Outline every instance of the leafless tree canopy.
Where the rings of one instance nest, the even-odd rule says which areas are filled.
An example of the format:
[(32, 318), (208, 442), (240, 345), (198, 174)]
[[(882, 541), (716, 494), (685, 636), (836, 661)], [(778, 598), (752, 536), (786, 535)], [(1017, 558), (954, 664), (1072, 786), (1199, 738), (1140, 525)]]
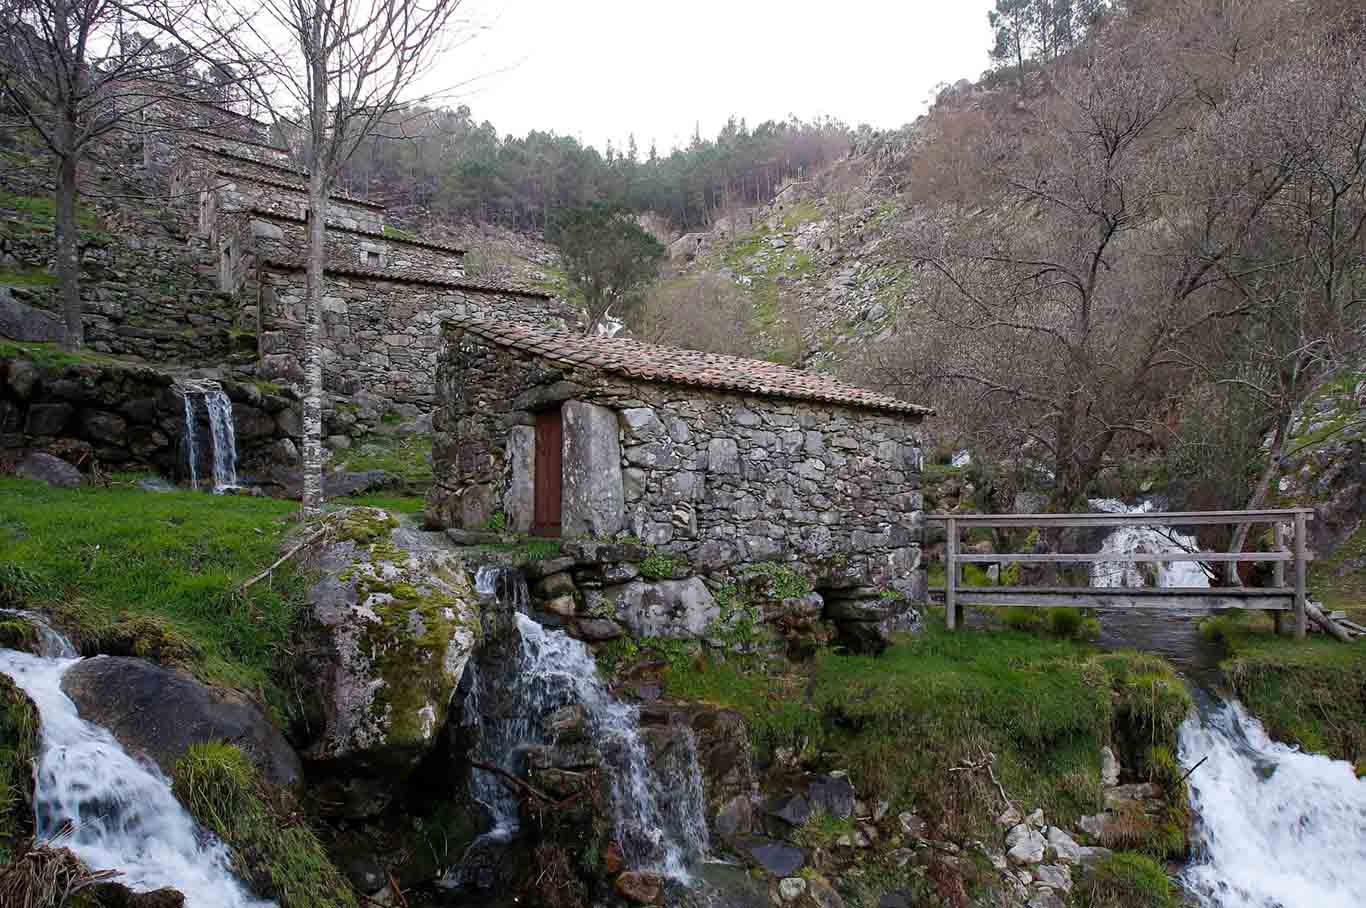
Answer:
[(901, 335), (879, 353), (886, 374), (922, 397), (928, 387), (946, 412), (956, 413), (981, 453), (1030, 463), (1040, 475), (1053, 475), (1053, 508), (1073, 508), (1115, 453), (1128, 445), (1174, 443), (1182, 394), (1197, 385), (1234, 390), (1253, 397), (1260, 420), (1248, 432), (1274, 431), (1279, 445), (1291, 412), (1320, 375), (1362, 350), (1363, 228), (1366, 222), (1366, 34), (1356, 14), (1311, 16), (1268, 1), (1226, 16), (1223, 5), (1191, 3), (1162, 14), (1112, 22), (1050, 71), (1054, 89), (1011, 128), (989, 134), (969, 152), (976, 193), (959, 192), (957, 181), (939, 180), (943, 195), (922, 200), (901, 241), (919, 277)]

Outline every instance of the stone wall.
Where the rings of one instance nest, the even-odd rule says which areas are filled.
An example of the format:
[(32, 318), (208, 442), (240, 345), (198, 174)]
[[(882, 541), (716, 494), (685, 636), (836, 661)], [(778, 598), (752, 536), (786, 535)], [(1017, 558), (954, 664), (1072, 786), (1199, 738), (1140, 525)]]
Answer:
[[(174, 377), (162, 370), (113, 362), (43, 363), (20, 356), (0, 359), (0, 450), (40, 449), (89, 470), (96, 464), (105, 469), (154, 469), (170, 477), (183, 478), (186, 471), (184, 399), (174, 390)], [(253, 385), (224, 381), (221, 385), (232, 400), (239, 463), (248, 468), (274, 458), (274, 448), (284, 441), (291, 450), (300, 431), (298, 402), (283, 394), (265, 393)]]
[[(186, 144), (171, 172), (169, 194), (184, 206), (199, 206), (198, 219), (202, 235), (210, 235), (217, 214), (254, 208), (302, 219), (307, 209), (306, 177), (287, 163), (289, 159), (271, 158), (265, 149), (254, 155), (242, 146), (227, 147), (217, 144)], [(383, 206), (340, 193), (333, 193), (328, 204), (328, 222), (345, 228), (363, 230), (381, 234), (384, 226)]]
[[(218, 292), (217, 281), (201, 255), (178, 240), (155, 238), (145, 229), (119, 237), (99, 231), (82, 231), (79, 242), (82, 281), (81, 292), (87, 346), (100, 353), (137, 356), (152, 362), (175, 361), (190, 363), (221, 362), (237, 349), (236, 321), (238, 304), (230, 295)], [(6, 238), (4, 251), (9, 260), (22, 267), (54, 271), (55, 239), (51, 232), (15, 232)], [(60, 298), (55, 284), (48, 286), (13, 287), (8, 291), (22, 304), (60, 314)]]
[[(542, 294), (487, 289), (453, 282), (414, 280), (328, 268), (322, 308), (325, 382), (329, 390), (350, 395), (361, 389), (392, 401), (430, 406), (436, 395), (435, 377), (441, 320), (450, 315), (482, 313), (494, 319), (533, 320), (563, 326), (575, 324), (578, 316), (576, 308)], [(265, 375), (292, 381), (302, 375), (305, 273), (301, 268), (264, 265), (257, 271), (261, 365)]]
[(679, 555), (701, 570), (772, 561), (801, 561), (825, 588), (883, 584), (912, 575), (918, 569), (923, 517), (919, 484), (922, 459), (918, 418), (811, 402), (768, 398), (634, 381), (590, 369), (557, 367), (544, 359), (487, 342), (451, 327), (437, 376), (440, 404), (434, 415), (436, 476), (426, 512), (429, 524), (477, 530), (499, 514), (517, 531), (530, 528), (534, 410), (564, 402), (564, 533), (635, 537), (660, 551)]
[[(354, 229), (329, 224), (325, 236), (328, 267), (387, 271), (401, 276), (457, 280), (465, 276), (464, 253), (451, 246)], [(307, 246), (307, 223), (302, 217), (276, 216), (254, 208), (244, 215), (250, 219), (257, 255), (280, 260), (302, 259)]]

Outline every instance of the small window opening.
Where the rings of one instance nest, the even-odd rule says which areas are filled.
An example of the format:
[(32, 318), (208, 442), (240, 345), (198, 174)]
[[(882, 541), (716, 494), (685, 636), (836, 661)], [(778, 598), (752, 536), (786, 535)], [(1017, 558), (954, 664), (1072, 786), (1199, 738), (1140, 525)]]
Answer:
[(376, 268), (381, 267), (381, 256), (379, 252), (371, 251), (366, 251), (365, 255), (367, 266)]

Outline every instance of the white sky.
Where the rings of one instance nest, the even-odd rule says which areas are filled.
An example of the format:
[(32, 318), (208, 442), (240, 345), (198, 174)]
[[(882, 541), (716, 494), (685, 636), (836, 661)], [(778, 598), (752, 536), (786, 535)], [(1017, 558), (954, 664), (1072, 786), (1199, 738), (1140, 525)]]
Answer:
[(619, 148), (633, 130), (643, 157), (654, 138), (661, 154), (686, 143), (699, 122), (703, 136), (713, 138), (730, 114), (746, 118), (751, 126), (770, 118), (834, 116), (854, 127), (863, 121), (880, 128), (901, 126), (924, 111), (934, 85), (966, 77), (975, 80), (987, 66), (989, 0), (788, 0), (698, 0), (664, 3), (654, 0), (465, 0), (458, 14), (476, 25), (467, 32), (476, 36), (441, 59), (431, 81), (445, 85), (466, 83), (448, 103), (467, 103), (478, 121), (491, 120), (500, 133), (523, 135), (530, 129), (552, 130), (604, 149), (608, 138)]

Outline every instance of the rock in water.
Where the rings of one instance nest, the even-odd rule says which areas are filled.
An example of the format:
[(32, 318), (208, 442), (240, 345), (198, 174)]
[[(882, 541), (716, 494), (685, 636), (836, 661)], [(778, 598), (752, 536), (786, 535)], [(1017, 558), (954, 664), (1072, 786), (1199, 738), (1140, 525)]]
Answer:
[(395, 530), (396, 522), (386, 511), (355, 507), (338, 515), (339, 538), (325, 545), (320, 555), (321, 579), (309, 590), (305, 626), (301, 634), (297, 670), (314, 681), (303, 756), (320, 788), (319, 802), (340, 816), (369, 816), (383, 809), (402, 782), (430, 750), (445, 723), (450, 702), (481, 631), (477, 599), (461, 560), (434, 534)]
[(226, 741), (236, 745), (250, 757), (268, 783), (292, 788), (302, 782), (300, 761), (283, 736), (256, 706), (239, 693), (211, 687), (182, 672), (168, 669), (138, 658), (104, 657), (80, 661), (64, 674), (61, 689), (74, 702), (82, 719), (106, 727), (127, 750), (147, 754), (168, 777), (191, 744)]

